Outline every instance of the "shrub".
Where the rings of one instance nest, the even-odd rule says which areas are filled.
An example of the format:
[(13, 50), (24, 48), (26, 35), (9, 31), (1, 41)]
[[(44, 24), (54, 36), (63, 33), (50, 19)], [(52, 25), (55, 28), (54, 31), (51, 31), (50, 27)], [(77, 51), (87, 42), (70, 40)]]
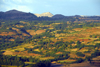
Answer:
[(44, 53), (36, 51), (32, 51), (32, 53), (39, 54), (43, 55), (42, 54)]
[(40, 47), (38, 46), (37, 46), (32, 49), (38, 49)]
[(19, 52), (19, 50), (15, 50), (15, 52)]
[(51, 66), (51, 62), (47, 61), (41, 61), (37, 62), (37, 63), (32, 65), (31, 67), (50, 67)]
[(75, 60), (76, 63), (80, 63), (84, 61), (82, 58), (78, 58), (76, 62)]
[(92, 57), (100, 56), (100, 51), (96, 50), (95, 52), (91, 54), (91, 58)]
[(91, 56), (87, 56), (85, 59), (89, 61), (91, 61), (92, 57)]
[(92, 51), (84, 51), (84, 53), (90, 53)]
[(77, 52), (76, 55), (83, 57), (85, 56), (83, 53), (79, 52)]

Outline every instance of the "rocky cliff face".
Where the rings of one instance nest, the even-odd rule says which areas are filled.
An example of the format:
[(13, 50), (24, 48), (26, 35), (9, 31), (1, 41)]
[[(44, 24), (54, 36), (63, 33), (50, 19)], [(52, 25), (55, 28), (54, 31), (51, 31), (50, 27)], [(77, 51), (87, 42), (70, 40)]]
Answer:
[(44, 12), (46, 13), (38, 14), (34, 14), (38, 17), (52, 17), (54, 15), (49, 12)]

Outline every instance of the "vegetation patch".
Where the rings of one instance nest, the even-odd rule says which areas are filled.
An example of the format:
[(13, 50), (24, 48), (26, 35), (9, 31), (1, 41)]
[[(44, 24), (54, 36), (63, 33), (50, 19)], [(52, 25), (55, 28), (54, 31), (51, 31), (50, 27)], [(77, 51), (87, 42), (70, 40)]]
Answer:
[(79, 52), (77, 52), (76, 55), (83, 57), (85, 56), (83, 53)]

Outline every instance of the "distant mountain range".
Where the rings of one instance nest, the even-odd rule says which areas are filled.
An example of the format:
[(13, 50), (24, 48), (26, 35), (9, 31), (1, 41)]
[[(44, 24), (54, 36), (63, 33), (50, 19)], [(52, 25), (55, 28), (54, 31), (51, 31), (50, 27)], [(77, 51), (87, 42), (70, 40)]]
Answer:
[[(85, 19), (89, 20), (93, 19), (94, 20), (100, 20), (100, 16), (82, 16), (78, 15), (72, 16), (66, 16), (59, 14), (54, 15), (49, 12), (44, 13), (40, 14), (38, 14), (28, 13), (16, 10), (10, 10), (6, 12), (0, 12), (0, 19), (4, 19), (8, 20), (6, 19), (17, 20), (72, 20), (73, 18), (73, 21), (76, 17), (78, 19), (79, 18), (85, 18), (84, 21)], [(83, 20), (84, 19), (82, 19), (82, 20)]]

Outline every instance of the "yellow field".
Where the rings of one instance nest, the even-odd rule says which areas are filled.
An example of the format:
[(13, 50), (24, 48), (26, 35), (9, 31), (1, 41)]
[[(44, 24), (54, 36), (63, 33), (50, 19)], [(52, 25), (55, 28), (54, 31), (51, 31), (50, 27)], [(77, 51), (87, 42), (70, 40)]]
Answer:
[(62, 54), (62, 52), (58, 52), (55, 54)]
[(40, 52), (40, 50), (38, 49), (33, 50), (36, 51)]
[(77, 48), (73, 49), (70, 50), (72, 51), (77, 51), (79, 49)]
[(45, 32), (45, 30), (36, 30), (38, 31), (32, 30), (25, 30), (32, 35), (40, 34)]
[(25, 64), (34, 64), (36, 63), (30, 62), (25, 62)]
[(25, 49), (23, 48), (33, 48), (35, 46), (32, 44), (26, 43), (28, 44), (23, 44), (19, 46), (11, 48), (5, 49), (13, 52), (16, 50), (20, 51), (24, 51)]
[(73, 62), (77, 60), (67, 59), (66, 59), (64, 60), (59, 60), (56, 62)]
[(88, 51), (88, 48), (83, 48), (78, 51), (80, 52)]
[[(9, 65), (1, 65), (1, 67), (17, 67), (19, 66), (15, 66), (11, 65), (13, 66)], [(21, 67), (20, 65), (19, 67)]]
[(43, 60), (54, 59), (54, 57), (46, 57), (42, 58), (38, 58), (41, 60)]

